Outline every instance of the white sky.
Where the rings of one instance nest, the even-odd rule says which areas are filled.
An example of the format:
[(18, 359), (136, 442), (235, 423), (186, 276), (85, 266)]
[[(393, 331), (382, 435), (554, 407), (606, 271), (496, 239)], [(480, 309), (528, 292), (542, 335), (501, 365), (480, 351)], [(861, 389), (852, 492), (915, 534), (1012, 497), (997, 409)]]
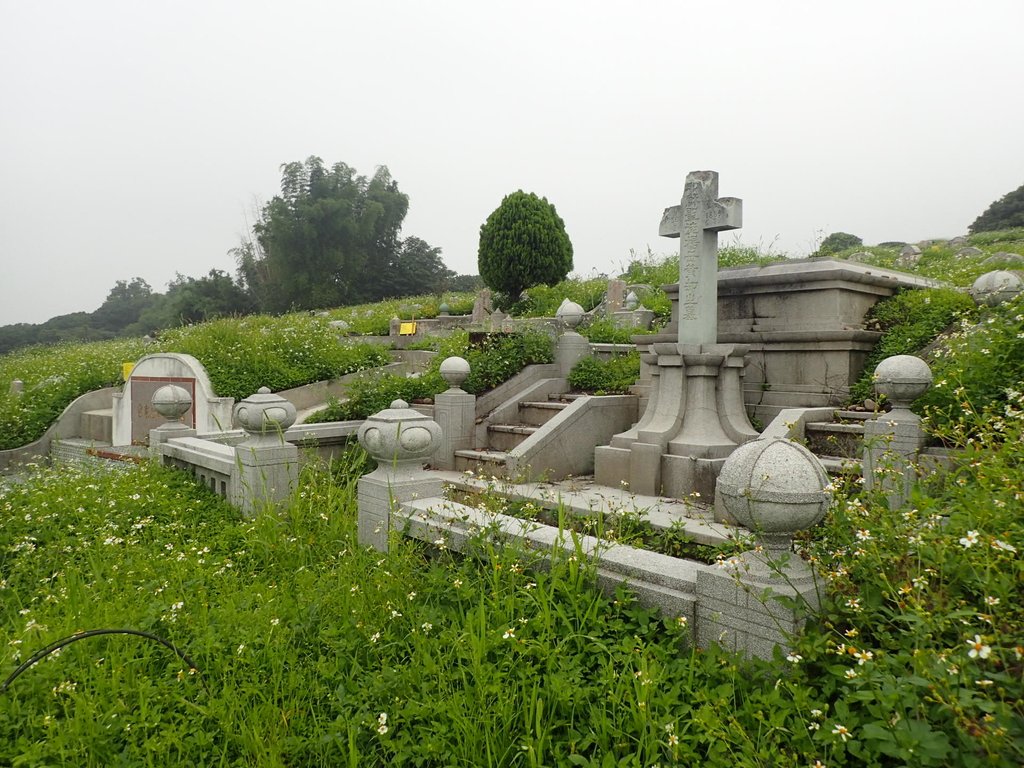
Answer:
[(449, 268), (475, 274), (479, 226), (506, 194), (520, 188), (548, 197), (567, 223), (579, 275), (617, 271), (629, 262), (630, 250), (668, 252), (678, 243), (656, 236), (663, 207), (678, 203), (687, 171), (710, 168), (721, 173), (720, 194), (744, 199), (743, 241), (803, 256), (829, 231), (850, 231), (869, 243), (959, 235), (989, 203), (1024, 183), (1024, 61), (1019, 50), (1024, 8), (1022, 0), (805, 2), (755, 0), (610, 3), (519, 0), (515, 3), (375, 0), (111, 2), (104, 0), (0, 0), (0, 324), (43, 321), (54, 315), (98, 308), (115, 281), (140, 276), (161, 292), (177, 272), (198, 277), (215, 268), (235, 272), (228, 250), (237, 245), (254, 205), (278, 192), (281, 164), (319, 154), (328, 165), (342, 160), (366, 175), (386, 164), (411, 202), (402, 235), (415, 235), (440, 248)]

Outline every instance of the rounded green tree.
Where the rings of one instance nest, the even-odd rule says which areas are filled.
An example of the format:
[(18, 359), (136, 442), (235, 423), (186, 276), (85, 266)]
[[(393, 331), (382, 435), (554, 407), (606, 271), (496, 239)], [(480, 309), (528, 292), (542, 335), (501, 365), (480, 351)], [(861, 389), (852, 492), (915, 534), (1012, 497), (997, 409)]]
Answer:
[(969, 233), (974, 234), (979, 232), (994, 231), (1019, 227), (1024, 227), (1024, 184), (993, 203), (969, 226)]
[(516, 300), (524, 289), (541, 284), (553, 285), (565, 278), (573, 267), (573, 250), (563, 221), (552, 204), (534, 194), (519, 190), (506, 196), (499, 207), (493, 211), (481, 227), (478, 254), (479, 275), (487, 286)]

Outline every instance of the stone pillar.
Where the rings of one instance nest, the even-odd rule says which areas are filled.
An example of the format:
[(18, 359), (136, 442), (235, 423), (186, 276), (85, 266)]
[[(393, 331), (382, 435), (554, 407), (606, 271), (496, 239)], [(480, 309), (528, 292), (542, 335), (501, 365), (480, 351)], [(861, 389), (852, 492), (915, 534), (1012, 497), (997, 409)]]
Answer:
[(13, 379), (10, 385), (9, 392), (11, 397), (16, 399), (22, 396), (24, 392), (24, 382), (19, 379)]
[(727, 508), (728, 515), (755, 533), (758, 548), (722, 562), (718, 568), (699, 570), (696, 583), (697, 605), (696, 639), (701, 648), (716, 643), (749, 656), (771, 659), (776, 645), (788, 650), (807, 613), (819, 609), (819, 586), (811, 568), (792, 550), (792, 537), (797, 531), (811, 527), (823, 518), (830, 502), (828, 475), (818, 459), (804, 447), (785, 438), (764, 438), (742, 444), (727, 459), (717, 480), (716, 500)]
[(557, 339), (555, 351), (555, 362), (558, 366), (560, 375), (565, 378), (578, 361), (591, 354), (589, 341), (574, 330), (583, 319), (584, 311), (580, 305), (565, 298), (556, 312), (556, 319), (559, 325), (565, 329)]
[(435, 396), (434, 401), (434, 417), (440, 427), (441, 432), (438, 448), (432, 461), (437, 468), (450, 470), (455, 468), (455, 451), (472, 448), (475, 430), (475, 396), (461, 389), (461, 385), (470, 373), (469, 363), (461, 357), (449, 357), (441, 363), (440, 373), (450, 386), (448, 390)]
[(160, 445), (170, 439), (184, 437), (192, 437), (196, 435), (196, 430), (186, 426), (181, 419), (193, 405), (191, 395), (185, 388), (175, 385), (165, 385), (154, 392), (152, 399), (152, 404), (155, 410), (167, 421), (159, 427), (149, 430), (149, 447), (150, 455), (156, 457), (160, 456)]
[(279, 504), (288, 499), (297, 484), (299, 463), (297, 447), (285, 441), (284, 433), (295, 421), (297, 413), (294, 405), (264, 386), (255, 394), (241, 401), (234, 409), (234, 420), (247, 432), (246, 439), (235, 447), (236, 475), (231, 478), (230, 501), (251, 517), (266, 506)]
[(611, 279), (608, 283), (605, 300), (605, 307), (606, 313), (610, 314), (618, 311), (622, 309), (625, 301), (625, 294), (626, 282), (620, 279)]
[(388, 550), (391, 513), (397, 505), (418, 498), (430, 498), (442, 496), (443, 480), (424, 471), (424, 464), (438, 448), (442, 431), (437, 422), (409, 408), (407, 403), (401, 400), (391, 402), (391, 407), (369, 417), (358, 430), (359, 442), (377, 462), (377, 469), (358, 480), (358, 540), (361, 545), (384, 551)]
[(898, 355), (884, 359), (877, 367), (874, 376), (876, 393), (885, 396), (892, 407), (891, 411), (865, 423), (864, 431), (863, 475), (866, 489), (880, 488), (886, 495), (890, 509), (898, 509), (906, 503), (916, 477), (914, 463), (927, 438), (919, 416), (910, 411), (910, 405), (930, 387), (932, 380), (930, 368), (922, 359), (908, 355)]

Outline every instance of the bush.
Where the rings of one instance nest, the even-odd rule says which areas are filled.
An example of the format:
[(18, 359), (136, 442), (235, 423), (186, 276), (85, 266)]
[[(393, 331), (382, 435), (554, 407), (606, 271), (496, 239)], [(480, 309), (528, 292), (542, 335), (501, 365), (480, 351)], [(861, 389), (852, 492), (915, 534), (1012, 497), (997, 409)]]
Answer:
[(815, 254), (812, 255), (819, 257), (831, 255), (847, 249), (855, 248), (862, 245), (862, 239), (854, 235), (842, 232), (837, 232), (829, 235), (824, 239)]
[(639, 353), (635, 350), (626, 354), (616, 355), (607, 360), (590, 357), (583, 358), (574, 366), (568, 377), (569, 383), (573, 389), (594, 394), (608, 394), (625, 393), (638, 380), (640, 365)]
[(507, 196), (481, 227), (478, 256), (479, 272), (485, 284), (515, 300), (525, 288), (540, 284), (552, 285), (564, 279), (572, 269), (573, 250), (562, 220), (548, 200), (520, 190)]
[(969, 232), (973, 234), (981, 232), (1001, 230), (1024, 226), (1024, 185), (993, 202), (969, 227)]
[(860, 400), (873, 395), (873, 374), (876, 367), (883, 359), (893, 355), (916, 354), (930, 343), (942, 332), (951, 326), (959, 315), (972, 309), (974, 304), (970, 297), (952, 289), (943, 288), (939, 289), (920, 289), (903, 291), (879, 302), (867, 313), (866, 324), (868, 328), (882, 331), (883, 335), (868, 358), (860, 379), (851, 389), (851, 399)]
[(471, 373), (462, 386), (465, 391), (476, 394), (492, 389), (510, 378), (530, 364), (547, 363), (553, 361), (553, 344), (551, 338), (543, 333), (531, 331), (511, 334), (489, 334), (481, 344), (470, 346), (467, 331), (459, 331), (442, 340), (428, 370), (420, 376), (403, 376), (369, 373), (353, 382), (344, 401), (334, 401), (325, 409), (313, 415), (307, 422), (341, 421), (365, 418), (389, 406), (394, 399), (406, 400), (429, 399), (449, 388), (439, 372), (440, 365), (448, 356), (464, 357), (470, 365)]

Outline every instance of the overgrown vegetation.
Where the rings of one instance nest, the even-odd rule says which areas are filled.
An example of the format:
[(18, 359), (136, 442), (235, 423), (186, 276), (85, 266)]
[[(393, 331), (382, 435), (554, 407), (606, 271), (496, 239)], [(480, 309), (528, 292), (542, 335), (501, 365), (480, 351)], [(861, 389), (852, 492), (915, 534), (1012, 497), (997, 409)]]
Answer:
[(493, 388), (506, 381), (528, 365), (552, 362), (553, 358), (553, 341), (547, 334), (535, 331), (505, 334), (488, 334), (481, 343), (471, 345), (467, 331), (456, 331), (451, 336), (438, 340), (438, 354), (433, 358), (427, 371), (419, 376), (371, 373), (356, 381), (349, 387), (348, 396), (344, 401), (334, 401), (325, 409), (311, 416), (310, 423), (364, 418), (390, 405), (393, 400), (401, 399), (407, 402), (432, 399), (435, 394), (445, 391), (449, 386), (440, 375), (439, 366), (449, 356), (462, 356), (470, 365), (470, 375), (461, 386), (467, 392), (478, 394)]
[(613, 355), (606, 359), (599, 358), (595, 356), (582, 358), (573, 368), (568, 377), (569, 384), (575, 390), (597, 395), (625, 393), (638, 380), (640, 369), (639, 353), (635, 349), (628, 353)]
[[(295, 315), (274, 318), (263, 316), (219, 320), (169, 331), (155, 343), (146, 345), (139, 339), (27, 348), (0, 358), (0, 449), (19, 447), (39, 438), (69, 403), (85, 392), (121, 383), (122, 362), (131, 362), (148, 353), (171, 351), (194, 356), (205, 366), (216, 394), (241, 400), (265, 385), (277, 391), (383, 364), (390, 358), (387, 351), (378, 346), (356, 343), (339, 343), (337, 332), (322, 318)], [(11, 396), (8, 383), (17, 378), (25, 383), (25, 393), (19, 397)]]

